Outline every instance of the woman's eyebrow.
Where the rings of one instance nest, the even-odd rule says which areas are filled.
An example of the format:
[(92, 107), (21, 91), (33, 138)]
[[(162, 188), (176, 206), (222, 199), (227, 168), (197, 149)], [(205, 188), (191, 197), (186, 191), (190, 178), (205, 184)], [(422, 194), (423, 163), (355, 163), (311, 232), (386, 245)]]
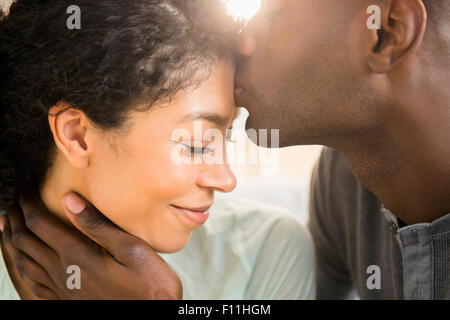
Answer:
[(222, 126), (228, 123), (230, 121), (225, 117), (221, 115), (216, 113), (206, 112), (197, 112), (195, 113), (194, 113), (183, 116), (182, 120), (178, 123), (183, 123), (187, 121), (204, 120), (215, 124), (218, 126)]

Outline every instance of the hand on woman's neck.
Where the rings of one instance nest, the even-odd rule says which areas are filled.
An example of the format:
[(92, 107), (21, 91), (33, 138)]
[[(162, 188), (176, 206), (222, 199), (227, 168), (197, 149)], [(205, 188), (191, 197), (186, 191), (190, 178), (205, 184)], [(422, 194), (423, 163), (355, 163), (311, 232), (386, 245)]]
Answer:
[[(58, 153), (48, 173), (42, 188), (40, 191), (40, 197), (44, 204), (51, 213), (56, 215), (69, 225), (71, 224), (65, 214), (61, 200), (64, 195), (69, 192), (72, 191), (83, 193), (81, 174), (78, 170), (69, 165), (63, 156), (59, 153)], [(39, 300), (21, 278), (18, 271), (15, 267), (13, 262), (8, 255), (6, 250), (2, 247), (3, 256), (9, 275), (14, 286), (21, 299), (28, 300)]]

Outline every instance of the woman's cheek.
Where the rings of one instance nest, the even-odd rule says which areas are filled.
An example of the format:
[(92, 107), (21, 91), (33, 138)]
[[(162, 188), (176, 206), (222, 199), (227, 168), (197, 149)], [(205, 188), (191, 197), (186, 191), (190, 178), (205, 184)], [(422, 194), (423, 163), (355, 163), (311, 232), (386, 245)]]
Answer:
[(167, 188), (170, 188), (175, 191), (176, 190), (183, 191), (181, 190), (192, 189), (196, 184), (197, 177), (202, 167), (201, 165), (184, 163), (180, 164), (175, 163), (169, 158), (157, 168), (153, 174), (154, 177), (157, 177), (157, 181), (162, 182), (161, 186), (162, 185), (167, 185)]
[(84, 195), (90, 202), (110, 220), (122, 228), (128, 231), (129, 227), (135, 223), (139, 223), (142, 215), (143, 208), (143, 204), (148, 202), (148, 198), (152, 196), (148, 192), (148, 187), (149, 181), (139, 168), (137, 168), (131, 160), (128, 166), (122, 161), (114, 161), (115, 157), (111, 156), (109, 161), (93, 162), (91, 167), (85, 177), (86, 187), (86, 194)]
[[(173, 219), (170, 204), (187, 205), (186, 201), (191, 195), (195, 195), (196, 180), (202, 166), (191, 164), (174, 164), (169, 157), (165, 157), (163, 153), (154, 153), (118, 159), (111, 156), (108, 162), (96, 162), (89, 175), (88, 199), (114, 223), (126, 231), (142, 239), (162, 252), (176, 251), (183, 247), (189, 239), (190, 233), (178, 226), (178, 221)], [(181, 198), (183, 203), (179, 203)]]

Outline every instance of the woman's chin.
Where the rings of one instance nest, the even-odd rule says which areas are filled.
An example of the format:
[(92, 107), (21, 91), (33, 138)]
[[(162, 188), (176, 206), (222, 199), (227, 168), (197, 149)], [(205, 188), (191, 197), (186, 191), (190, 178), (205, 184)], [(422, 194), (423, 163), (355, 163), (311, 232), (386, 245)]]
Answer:
[(168, 254), (175, 253), (183, 249), (188, 243), (190, 239), (190, 237), (192, 233), (190, 233), (186, 235), (179, 235), (179, 234), (170, 238), (162, 239), (155, 240), (146, 242), (157, 252), (160, 253)]

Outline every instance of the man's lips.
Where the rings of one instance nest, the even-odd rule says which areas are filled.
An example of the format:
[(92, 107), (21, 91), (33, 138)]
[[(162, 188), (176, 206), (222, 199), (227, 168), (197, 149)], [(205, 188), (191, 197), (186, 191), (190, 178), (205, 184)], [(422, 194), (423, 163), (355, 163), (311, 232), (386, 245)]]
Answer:
[(241, 87), (235, 87), (235, 93), (234, 91), (235, 101), (237, 106), (242, 107), (248, 108), (249, 102), (248, 92), (245, 88)]
[(235, 94), (237, 95), (241, 93), (245, 90), (245, 88), (239, 80), (236, 80), (235, 83)]
[(194, 208), (190, 208), (182, 207), (174, 205), (170, 205), (176, 210), (177, 213), (186, 219), (193, 223), (198, 225), (202, 225), (206, 222), (209, 217), (209, 210), (211, 206), (212, 205), (200, 207)]

